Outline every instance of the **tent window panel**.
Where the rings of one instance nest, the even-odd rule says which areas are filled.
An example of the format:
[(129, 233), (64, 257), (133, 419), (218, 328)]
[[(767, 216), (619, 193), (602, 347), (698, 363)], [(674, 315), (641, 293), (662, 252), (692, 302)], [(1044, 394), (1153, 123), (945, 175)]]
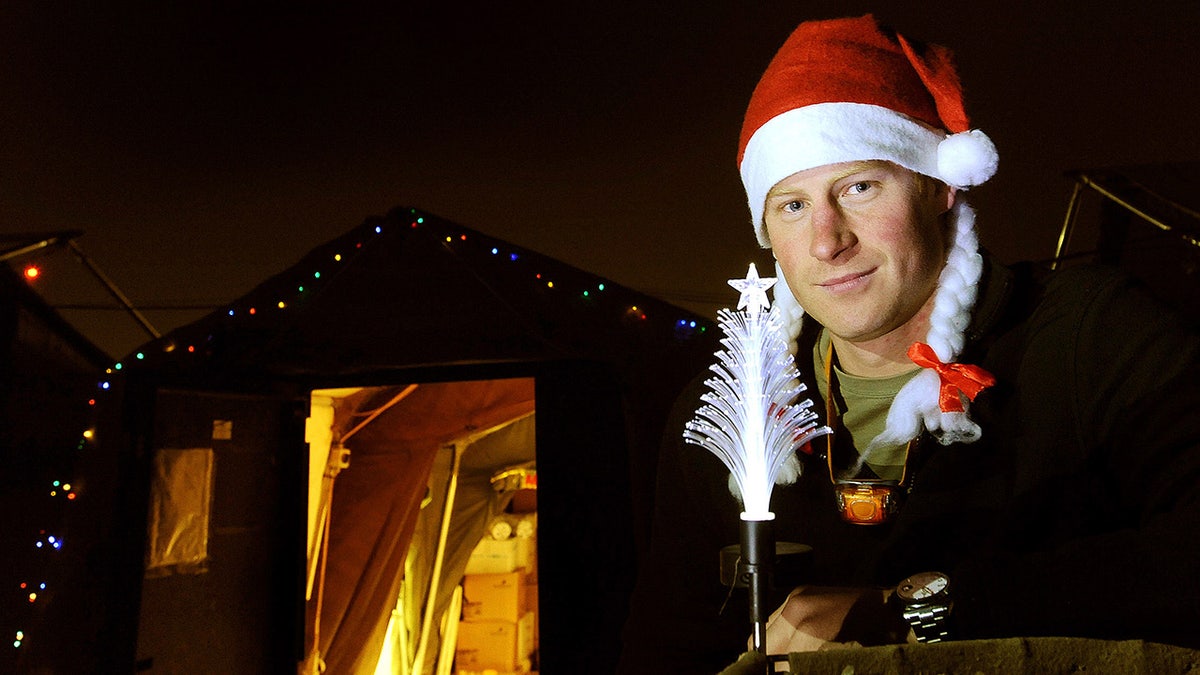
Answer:
[(214, 453), (210, 447), (189, 449), (160, 449), (155, 453), (151, 487), (146, 570), (147, 577), (165, 576), (178, 573), (197, 574), (206, 572), (213, 486)]

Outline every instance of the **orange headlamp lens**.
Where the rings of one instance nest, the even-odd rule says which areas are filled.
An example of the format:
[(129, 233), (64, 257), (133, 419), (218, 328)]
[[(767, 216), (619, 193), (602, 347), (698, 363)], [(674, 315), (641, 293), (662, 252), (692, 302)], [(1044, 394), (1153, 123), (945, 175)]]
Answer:
[(900, 486), (895, 481), (853, 480), (839, 480), (834, 483), (834, 488), (840, 513), (845, 521), (855, 524), (872, 525), (885, 522), (899, 509), (901, 492)]

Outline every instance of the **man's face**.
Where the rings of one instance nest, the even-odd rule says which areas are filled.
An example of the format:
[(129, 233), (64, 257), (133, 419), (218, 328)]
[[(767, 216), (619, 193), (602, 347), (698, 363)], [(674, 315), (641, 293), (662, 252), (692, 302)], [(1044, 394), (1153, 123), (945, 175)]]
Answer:
[(766, 196), (764, 220), (773, 251), (783, 270), (790, 288), (803, 309), (843, 341), (864, 342), (887, 335), (898, 328), (925, 322), (931, 299), (947, 255), (948, 233), (941, 217), (953, 203), (953, 194), (949, 187), (888, 162), (870, 161), (827, 165), (798, 172), (777, 183)]

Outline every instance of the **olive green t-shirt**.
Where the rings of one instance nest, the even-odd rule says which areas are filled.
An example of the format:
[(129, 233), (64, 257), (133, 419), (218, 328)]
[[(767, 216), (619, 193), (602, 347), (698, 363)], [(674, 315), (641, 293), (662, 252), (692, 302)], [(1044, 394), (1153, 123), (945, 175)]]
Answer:
[[(909, 372), (882, 378), (861, 377), (848, 374), (841, 370), (835, 361), (832, 371), (836, 379), (838, 396), (835, 401), (842, 416), (840, 425), (832, 425), (835, 435), (849, 432), (854, 450), (861, 452), (885, 427), (887, 413), (896, 394), (920, 369), (916, 366)], [(881, 478), (898, 481), (902, 476), (907, 445), (878, 448), (865, 464)], [(821, 399), (817, 404), (823, 409), (829, 393), (829, 384), (826, 379), (825, 355), (830, 353), (831, 338), (827, 331), (823, 329), (813, 349), (815, 377)]]

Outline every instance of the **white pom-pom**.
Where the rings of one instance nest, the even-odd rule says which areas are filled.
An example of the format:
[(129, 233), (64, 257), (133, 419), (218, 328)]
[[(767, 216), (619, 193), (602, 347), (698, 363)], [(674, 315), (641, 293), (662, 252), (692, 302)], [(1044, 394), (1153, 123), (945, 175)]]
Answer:
[(976, 186), (985, 182), (995, 174), (998, 166), (998, 153), (992, 141), (980, 129), (949, 135), (939, 143), (937, 151), (937, 161), (939, 177), (950, 185), (960, 188)]

